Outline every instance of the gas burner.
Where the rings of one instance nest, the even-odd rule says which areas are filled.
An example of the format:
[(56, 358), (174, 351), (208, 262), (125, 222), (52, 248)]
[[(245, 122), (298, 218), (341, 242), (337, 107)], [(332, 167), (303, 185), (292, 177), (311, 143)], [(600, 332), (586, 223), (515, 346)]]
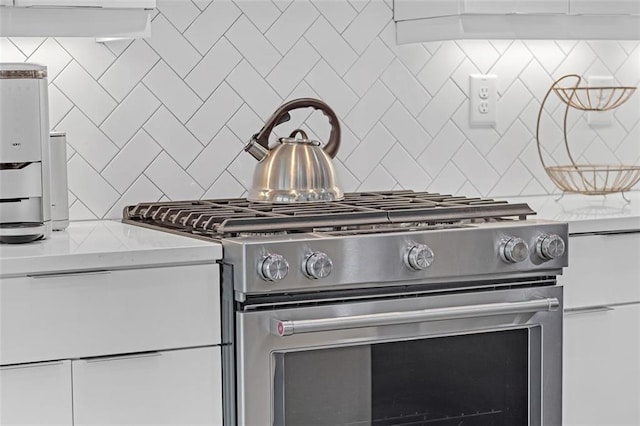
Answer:
[(285, 204), (256, 203), (243, 199), (222, 199), (168, 202), (142, 203), (124, 208), (124, 222), (182, 234), (188, 234), (198, 238), (218, 240), (249, 236), (259, 236), (270, 237), (288, 234), (311, 233), (333, 235), (340, 232), (349, 234), (401, 232), (409, 230), (425, 230), (435, 227), (460, 227), (480, 223), (513, 220), (524, 220), (535, 213), (527, 204), (515, 204), (489, 199), (465, 197), (434, 193), (406, 191), (347, 193), (343, 201)]

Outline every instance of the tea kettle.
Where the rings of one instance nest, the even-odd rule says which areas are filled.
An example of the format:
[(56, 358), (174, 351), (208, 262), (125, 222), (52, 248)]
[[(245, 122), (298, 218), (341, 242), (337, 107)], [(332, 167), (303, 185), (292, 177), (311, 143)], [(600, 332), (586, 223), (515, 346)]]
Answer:
[[(244, 149), (259, 161), (254, 172), (253, 185), (246, 198), (252, 201), (278, 203), (312, 202), (341, 200), (345, 195), (338, 185), (331, 159), (336, 156), (340, 143), (340, 125), (335, 112), (325, 103), (317, 99), (302, 98), (287, 102), (277, 109), (258, 133), (253, 136)], [(309, 107), (320, 110), (328, 117), (331, 127), (329, 140), (323, 148), (318, 141), (309, 140), (304, 130), (297, 129), (291, 133), (289, 137), (280, 138), (276, 146), (269, 148), (268, 139), (274, 127), (290, 119), (289, 111)]]

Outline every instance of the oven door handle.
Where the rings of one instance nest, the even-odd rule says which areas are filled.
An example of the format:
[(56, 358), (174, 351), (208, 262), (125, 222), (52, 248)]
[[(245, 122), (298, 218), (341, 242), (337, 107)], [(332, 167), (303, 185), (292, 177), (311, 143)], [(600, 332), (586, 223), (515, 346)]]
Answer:
[(557, 311), (561, 305), (557, 298), (544, 298), (521, 302), (511, 302), (437, 308), (412, 311), (382, 313), (340, 317), (287, 321), (289, 320), (272, 319), (270, 325), (271, 333), (280, 336), (289, 336), (294, 334), (344, 330), (349, 329), (425, 322), (500, 315)]

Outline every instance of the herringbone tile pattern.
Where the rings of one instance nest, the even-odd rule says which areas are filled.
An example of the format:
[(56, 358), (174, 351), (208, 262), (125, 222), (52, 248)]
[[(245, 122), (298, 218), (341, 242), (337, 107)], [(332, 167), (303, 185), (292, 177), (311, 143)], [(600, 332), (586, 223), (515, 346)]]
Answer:
[[(187, 199), (242, 196), (250, 184), (255, 161), (241, 150), (244, 143), (282, 101), (304, 96), (319, 97), (331, 105), (341, 117), (344, 134), (336, 165), (345, 191), (400, 188), (497, 196), (541, 194), (555, 191), (540, 165), (534, 139), (536, 118), (541, 99), (554, 78), (569, 72), (585, 75), (613, 75), (620, 84), (640, 84), (640, 44), (636, 42), (540, 41), (458, 41), (396, 46), (390, 0), (159, 0), (151, 39), (100, 44), (88, 39), (58, 38), (0, 38), (0, 60), (42, 62), (50, 68), (51, 128), (68, 133), (71, 219), (118, 218), (124, 205), (150, 200)], [(614, 113), (612, 126), (591, 128), (582, 114), (572, 114), (570, 136), (582, 161), (640, 163), (640, 94)], [(468, 126), (468, 78), (471, 73), (496, 73), (499, 77), (498, 125), (493, 129)], [(297, 110), (291, 122), (277, 129), (280, 136), (300, 126), (322, 141), (329, 133), (323, 115)], [(556, 143), (561, 137), (561, 111), (559, 103), (546, 117), (545, 137), (553, 144), (546, 149), (562, 161), (562, 152)]]

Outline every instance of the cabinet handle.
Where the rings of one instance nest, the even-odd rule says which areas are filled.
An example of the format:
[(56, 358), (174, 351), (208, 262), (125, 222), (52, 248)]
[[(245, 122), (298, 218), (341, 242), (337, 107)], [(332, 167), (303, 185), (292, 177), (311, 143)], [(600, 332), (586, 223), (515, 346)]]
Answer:
[(0, 366), (0, 371), (16, 369), (33, 368), (49, 366), (60, 365), (64, 364), (64, 361), (50, 361), (48, 362), (40, 362), (25, 364), (16, 364), (12, 365)]
[(33, 279), (59, 278), (62, 277), (85, 276), (102, 275), (106, 275), (112, 272), (108, 270), (96, 270), (94, 271), (86, 271), (74, 272), (58, 273), (46, 274), (30, 275), (26, 275)]
[(591, 313), (606, 312), (615, 310), (616, 309), (610, 306), (602, 305), (600, 306), (593, 306), (577, 308), (569, 308), (564, 310), (565, 313), (571, 315)]
[(141, 353), (118, 355), (90, 358), (83, 359), (85, 362), (90, 363), (122, 360), (142, 358), (147, 358), (161, 356), (161, 352), (147, 352)]

